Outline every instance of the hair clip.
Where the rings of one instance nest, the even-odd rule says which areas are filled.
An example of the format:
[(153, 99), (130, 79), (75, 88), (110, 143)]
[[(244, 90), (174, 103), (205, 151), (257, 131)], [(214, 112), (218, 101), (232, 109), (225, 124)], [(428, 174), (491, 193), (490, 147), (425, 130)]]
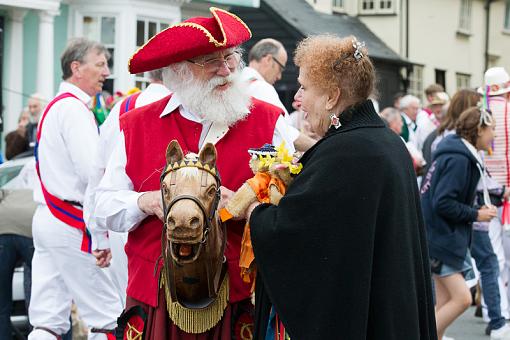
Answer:
[(353, 48), (355, 49), (354, 56), (356, 60), (359, 60), (364, 56), (361, 50), (361, 49), (365, 47), (365, 41), (361, 42), (355, 39), (352, 40)]
[(483, 102), (479, 102), (477, 106), (478, 106), (478, 110), (480, 111), (480, 117), (479, 126), (491, 126), (493, 125), (493, 121), (492, 112), (488, 109), (484, 107), (484, 103)]

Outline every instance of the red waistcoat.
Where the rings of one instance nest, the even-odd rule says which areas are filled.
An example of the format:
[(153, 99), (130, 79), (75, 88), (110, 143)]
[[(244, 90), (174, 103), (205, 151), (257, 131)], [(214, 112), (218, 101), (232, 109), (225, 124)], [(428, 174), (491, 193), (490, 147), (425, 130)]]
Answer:
[[(149, 105), (130, 111), (121, 117), (120, 126), (124, 133), (127, 159), (126, 172), (132, 182), (135, 191), (142, 192), (161, 189), (159, 182), (161, 171), (165, 164), (165, 154), (168, 143), (174, 139), (178, 140), (184, 153), (190, 152), (199, 153), (198, 146), (202, 125), (182, 117), (178, 109), (163, 117), (159, 117), (171, 97), (169, 96)], [(249, 166), (248, 148), (259, 147), (266, 143), (272, 143), (275, 126), (281, 110), (270, 104), (252, 98), (253, 106), (247, 118), (235, 124), (220, 141), (216, 143), (217, 155), (217, 165), (223, 186), (235, 191), (253, 174)], [(130, 232), (125, 249), (128, 257), (128, 280), (127, 295), (133, 298), (155, 307), (157, 303), (158, 289), (158, 279), (161, 263), (156, 264), (161, 253), (160, 239), (163, 225), (161, 221), (153, 216), (149, 216), (134, 231)], [(239, 264), (240, 244), (243, 232), (244, 222), (227, 224), (227, 241), (226, 254), (230, 279), (230, 302), (236, 302), (249, 297), (249, 286), (243, 283), (240, 276)]]

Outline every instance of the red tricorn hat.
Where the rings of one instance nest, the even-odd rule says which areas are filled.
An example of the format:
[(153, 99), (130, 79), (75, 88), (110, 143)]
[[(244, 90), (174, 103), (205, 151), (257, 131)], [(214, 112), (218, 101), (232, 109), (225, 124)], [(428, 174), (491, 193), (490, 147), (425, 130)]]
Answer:
[(133, 54), (128, 63), (128, 68), (130, 73), (134, 74), (153, 70), (168, 66), (168, 65), (195, 57), (212, 53), (224, 49), (237, 46), (250, 39), (252, 34), (247, 25), (237, 16), (227, 11), (215, 7), (211, 7), (212, 18), (199, 17), (191, 18), (181, 23), (173, 25), (162, 31), (153, 37)]

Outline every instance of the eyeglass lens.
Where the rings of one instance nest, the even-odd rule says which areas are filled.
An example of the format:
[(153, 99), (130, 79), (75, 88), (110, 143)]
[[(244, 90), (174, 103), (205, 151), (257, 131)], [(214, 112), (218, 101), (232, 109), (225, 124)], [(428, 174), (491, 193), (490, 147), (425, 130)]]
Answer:
[(225, 63), (228, 68), (234, 68), (238, 65), (239, 61), (239, 57), (238, 53), (234, 52), (223, 59), (215, 59), (207, 61), (204, 63), (204, 67), (209, 71), (215, 71), (219, 69), (224, 65)]

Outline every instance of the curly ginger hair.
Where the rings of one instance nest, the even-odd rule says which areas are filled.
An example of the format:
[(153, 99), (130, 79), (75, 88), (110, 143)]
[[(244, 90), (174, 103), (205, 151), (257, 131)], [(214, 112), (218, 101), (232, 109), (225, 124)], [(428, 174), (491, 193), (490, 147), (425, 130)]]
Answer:
[(340, 100), (348, 105), (353, 105), (361, 102), (367, 99), (374, 90), (375, 78), (375, 70), (365, 47), (359, 49), (363, 56), (357, 60), (354, 55), (356, 49), (353, 45), (353, 41), (357, 41), (354, 36), (350, 36), (343, 38), (327, 34), (307, 37), (299, 43), (295, 52), (294, 61), (297, 66), (306, 70), (306, 74), (313, 85), (318, 87), (323, 90), (328, 91), (337, 88), (341, 89)]

